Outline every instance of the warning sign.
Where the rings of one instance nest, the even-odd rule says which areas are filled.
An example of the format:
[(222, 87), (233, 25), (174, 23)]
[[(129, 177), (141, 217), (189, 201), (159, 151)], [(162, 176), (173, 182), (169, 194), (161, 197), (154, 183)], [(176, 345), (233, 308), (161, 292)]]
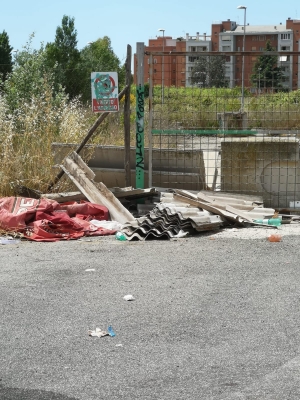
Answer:
[(92, 108), (93, 112), (115, 112), (119, 111), (118, 88), (118, 77), (117, 72), (92, 72), (91, 75), (92, 102)]

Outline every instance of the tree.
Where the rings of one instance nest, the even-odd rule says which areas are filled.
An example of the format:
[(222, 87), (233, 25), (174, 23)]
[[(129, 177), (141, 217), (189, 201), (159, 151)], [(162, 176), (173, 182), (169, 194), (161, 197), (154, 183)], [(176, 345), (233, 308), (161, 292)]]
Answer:
[(8, 35), (4, 30), (0, 35), (0, 78), (3, 82), (7, 79), (7, 75), (12, 71), (13, 62), (12, 64), (12, 48), (9, 43), (9, 39)]
[(111, 41), (109, 37), (105, 36), (100, 38), (86, 46), (82, 49), (80, 55), (81, 55), (80, 66), (79, 66), (81, 78), (80, 84), (81, 86), (81, 92), (83, 101), (90, 101), (91, 97), (91, 72), (110, 72), (114, 71), (118, 72), (119, 87), (120, 86), (124, 85), (125, 79), (125, 67), (120, 65), (120, 61), (114, 52), (111, 45)]
[[(251, 76), (251, 82), (259, 87), (274, 88), (278, 88), (282, 87), (283, 73), (282, 68), (277, 66), (278, 56), (274, 55), (260, 55), (254, 65), (253, 72)], [(266, 43), (265, 52), (273, 52), (276, 50), (272, 46), (269, 39)]]
[(201, 87), (226, 87), (228, 84), (225, 78), (225, 56), (210, 56), (200, 55), (197, 59), (193, 68), (191, 76), (191, 80), (192, 84)]
[(80, 51), (77, 48), (77, 33), (75, 26), (74, 18), (64, 15), (62, 19), (62, 24), (56, 28), (55, 42), (46, 44), (46, 53), (48, 65), (49, 67), (54, 69), (56, 78), (56, 83), (63, 86), (71, 98), (79, 94), (78, 80), (79, 72)]
[(33, 99), (39, 99), (41, 102), (47, 90), (51, 91), (54, 98), (63, 94), (61, 90), (54, 91), (54, 72), (48, 69), (45, 50), (43, 46), (37, 50), (31, 47), (33, 35), (31, 35), (23, 50), (16, 53), (13, 71), (8, 76), (3, 86), (6, 99), (9, 108), (12, 113), (20, 108), (24, 104), (30, 104)]

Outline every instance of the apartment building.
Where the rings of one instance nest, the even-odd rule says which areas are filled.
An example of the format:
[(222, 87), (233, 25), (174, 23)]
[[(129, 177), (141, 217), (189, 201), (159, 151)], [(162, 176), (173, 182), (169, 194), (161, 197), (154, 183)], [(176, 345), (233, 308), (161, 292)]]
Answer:
[[(266, 25), (255, 26), (247, 24), (244, 31), (244, 25), (237, 25), (236, 22), (228, 20), (225, 22), (216, 23), (212, 24), (212, 51), (220, 52), (229, 51), (243, 51), (243, 41), (245, 35), (245, 51), (249, 52), (253, 51), (264, 51), (268, 39), (277, 51), (299, 51), (300, 25), (300, 20), (292, 20), (289, 18), (284, 26), (282, 23), (270, 26)], [(285, 56), (281, 55), (278, 59), (278, 64), (283, 70), (284, 78), (281, 86), (291, 90), (296, 90), (300, 86), (298, 57), (290, 55)], [(241, 85), (242, 77), (242, 56), (231, 56), (226, 62), (226, 74), (230, 87)], [(244, 57), (246, 60), (244, 69), (245, 87), (256, 90), (253, 86), (250, 79), (255, 62), (258, 55)]]
[[(160, 36), (155, 39), (150, 39), (148, 44), (145, 48), (145, 52), (164, 52), (164, 55), (155, 55), (153, 61), (153, 83), (159, 86), (164, 80), (164, 86), (191, 86), (191, 74), (200, 52), (212, 52), (243, 51), (243, 39), (245, 38), (245, 52), (259, 52), (264, 50), (268, 39), (275, 50), (283, 52), (300, 51), (300, 21), (287, 18), (285, 25), (281, 23), (272, 26), (264, 25), (256, 26), (247, 24), (244, 31), (244, 26), (230, 20), (212, 23), (210, 37), (205, 34), (201, 35), (197, 32), (195, 36), (186, 35), (185, 37), (173, 38), (169, 36)], [(300, 57), (293, 55), (281, 55), (278, 59), (278, 63), (283, 69), (284, 77), (282, 85), (289, 90), (295, 90), (300, 88)], [(242, 56), (228, 56), (225, 63), (226, 77), (229, 87), (241, 86), (242, 78)], [(255, 62), (258, 56), (254, 54), (245, 56), (244, 71), (244, 85), (254, 91), (258, 89), (251, 82), (251, 76)], [(144, 70), (145, 82), (149, 81), (149, 55), (145, 56)], [(134, 66), (134, 80), (136, 83), (136, 56)]]

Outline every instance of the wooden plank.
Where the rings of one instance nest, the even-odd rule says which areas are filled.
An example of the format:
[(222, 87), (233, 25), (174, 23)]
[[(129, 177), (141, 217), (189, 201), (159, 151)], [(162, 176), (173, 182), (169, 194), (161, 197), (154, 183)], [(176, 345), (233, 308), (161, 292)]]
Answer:
[(158, 193), (155, 188), (150, 188), (148, 189), (141, 189), (123, 190), (119, 190), (117, 191), (111, 190), (117, 198), (134, 198), (151, 197), (157, 195), (158, 195)]
[[(155, 188), (143, 189), (135, 189), (129, 188), (108, 188), (113, 193), (116, 198), (121, 199), (125, 198), (126, 199), (134, 199), (146, 197), (151, 197), (155, 196), (159, 194)], [(56, 193), (42, 194), (41, 197), (46, 198), (57, 201), (59, 203), (67, 202), (70, 201), (74, 201), (87, 200), (86, 196), (80, 192), (62, 192), (60, 193)], [(97, 188), (97, 182), (94, 182), (94, 183)]]
[(44, 198), (57, 201), (59, 203), (74, 201), (87, 200), (86, 196), (80, 192), (64, 192), (62, 193), (56, 193), (42, 194), (41, 197)]
[(114, 220), (122, 224), (128, 221), (134, 220), (133, 216), (107, 188), (103, 183), (97, 183), (97, 188), (94, 183), (89, 179), (86, 174), (80, 167), (81, 161), (78, 161), (79, 155), (74, 152), (71, 154), (73, 155), (66, 157), (61, 167), (64, 171), (78, 188), (86, 197), (90, 202), (103, 205), (107, 207), (109, 211), (112, 220)]
[(218, 198), (221, 197), (228, 198), (232, 198), (242, 200), (250, 201), (256, 204), (263, 204), (263, 197), (260, 195), (255, 195), (257, 194), (250, 195), (238, 193), (229, 192), (217, 191), (209, 191), (203, 190), (198, 193), (201, 193), (210, 197)]
[[(190, 204), (194, 206), (210, 212), (214, 214), (218, 215), (231, 222), (236, 223), (243, 225), (245, 221), (238, 216), (231, 213), (225, 210), (221, 210), (211, 205), (211, 204), (200, 201), (194, 200), (178, 194), (174, 193), (174, 199)], [(248, 222), (252, 223), (253, 222), (247, 219), (247, 223)]]

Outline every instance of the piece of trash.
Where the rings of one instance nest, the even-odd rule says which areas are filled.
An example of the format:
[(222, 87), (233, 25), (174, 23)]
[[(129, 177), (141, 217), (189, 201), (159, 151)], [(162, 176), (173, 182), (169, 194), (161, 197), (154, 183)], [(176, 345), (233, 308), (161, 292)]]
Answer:
[(118, 230), (122, 229), (123, 225), (116, 221), (108, 221), (104, 220), (100, 221), (101, 220), (94, 220), (96, 219), (92, 220), (89, 222), (98, 227), (100, 227), (105, 228), (111, 230)]
[(190, 233), (189, 232), (185, 232), (182, 230), (180, 230), (177, 234), (172, 237), (177, 238), (181, 238), (186, 236)]
[(89, 336), (96, 337), (101, 337), (108, 336), (109, 334), (108, 332), (104, 331), (103, 331), (99, 328), (94, 329), (96, 330), (89, 330), (88, 332)]
[(116, 336), (116, 335), (112, 327), (113, 326), (109, 326), (108, 328), (108, 332), (109, 336), (113, 337)]
[(282, 240), (282, 236), (278, 234), (272, 234), (268, 236), (268, 241), (271, 242), (280, 242)]
[(122, 344), (118, 344), (114, 347), (123, 347), (123, 345)]
[(90, 269), (86, 269), (85, 272), (93, 272), (96, 270), (92, 268), (88, 268)]
[(20, 240), (19, 239), (15, 239), (12, 237), (8, 236), (6, 237), (0, 237), (0, 244), (4, 245), (11, 244), (16, 244), (20, 243)]
[(255, 219), (254, 222), (258, 224), (266, 225), (279, 226), (281, 225), (281, 219), (279, 218), (272, 218), (270, 219)]
[(126, 241), (127, 239), (124, 233), (120, 232), (117, 232), (115, 236), (116, 239), (122, 241)]
[(129, 301), (134, 301), (135, 299), (133, 295), (125, 295), (123, 298), (124, 300)]

